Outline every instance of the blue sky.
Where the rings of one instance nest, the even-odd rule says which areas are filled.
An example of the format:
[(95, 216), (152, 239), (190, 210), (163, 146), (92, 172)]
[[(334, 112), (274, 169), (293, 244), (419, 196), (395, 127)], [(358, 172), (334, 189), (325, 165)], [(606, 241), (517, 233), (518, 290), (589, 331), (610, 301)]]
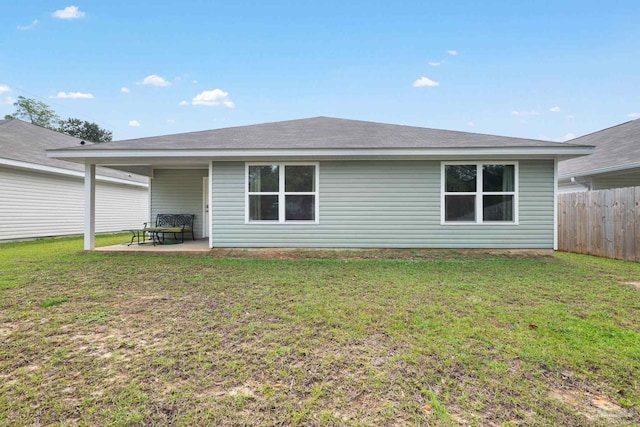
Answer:
[(114, 133), (114, 140), (318, 116), (326, 116), (561, 141), (640, 117), (640, 2), (636, 1), (443, 1), (181, 1), (81, 1), (68, 3), (45, 0), (7, 1), (0, 16), (0, 117), (15, 110), (10, 103), (20, 95), (48, 103), (62, 118), (75, 117), (96, 122)]

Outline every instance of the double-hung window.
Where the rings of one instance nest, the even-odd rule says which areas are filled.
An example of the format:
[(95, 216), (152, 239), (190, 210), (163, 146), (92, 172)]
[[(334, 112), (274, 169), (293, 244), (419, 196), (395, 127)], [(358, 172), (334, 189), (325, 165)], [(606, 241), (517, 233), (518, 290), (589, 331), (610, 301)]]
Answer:
[(518, 163), (485, 162), (481, 163), (469, 162), (443, 162), (442, 167), (442, 224), (449, 224), (514, 224), (518, 222)]
[(274, 223), (305, 222), (318, 222), (318, 163), (271, 163), (269, 164), (246, 164), (246, 222)]

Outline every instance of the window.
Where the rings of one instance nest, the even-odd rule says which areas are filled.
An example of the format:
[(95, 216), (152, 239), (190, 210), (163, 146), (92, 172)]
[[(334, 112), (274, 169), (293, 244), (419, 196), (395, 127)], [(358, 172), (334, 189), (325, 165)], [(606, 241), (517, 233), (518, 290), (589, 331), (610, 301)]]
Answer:
[(290, 164), (246, 164), (246, 222), (272, 223), (293, 222), (317, 222), (318, 210), (317, 196), (318, 164), (298, 163)]
[(517, 223), (517, 191), (518, 163), (486, 163), (456, 162), (456, 163), (442, 163), (442, 180), (443, 184), (442, 199), (442, 223), (452, 224), (485, 223), (507, 223), (512, 224)]

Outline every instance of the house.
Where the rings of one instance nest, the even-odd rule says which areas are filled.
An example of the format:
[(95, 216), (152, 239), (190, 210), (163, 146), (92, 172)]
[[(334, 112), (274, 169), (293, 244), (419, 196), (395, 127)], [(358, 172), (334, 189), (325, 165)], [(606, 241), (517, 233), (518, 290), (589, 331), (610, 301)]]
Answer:
[[(47, 157), (46, 150), (80, 145), (84, 142), (71, 136), (15, 119), (17, 120), (0, 120), (0, 241), (51, 236), (81, 234), (84, 229), (84, 165)], [(96, 190), (97, 198), (95, 214), (96, 232), (111, 232), (133, 227), (139, 227), (149, 216), (148, 206), (149, 194), (148, 178), (120, 171), (99, 167), (96, 177)]]
[[(556, 165), (558, 160), (593, 153), (593, 148), (579, 145), (322, 117), (128, 140), (48, 151), (49, 157), (86, 164), (85, 184), (90, 189), (93, 184), (96, 164), (151, 176), (151, 215), (166, 212), (196, 214), (195, 228), (198, 236), (208, 238), (210, 247), (319, 247), (525, 248), (554, 248), (556, 244)], [(94, 214), (90, 207), (96, 195), (88, 190), (88, 212), (85, 225), (85, 249), (92, 249)]]
[(597, 190), (624, 187), (640, 186), (640, 120), (634, 120), (571, 140), (570, 143), (596, 146), (595, 152), (587, 156), (561, 161), (558, 165), (559, 191), (563, 192)]

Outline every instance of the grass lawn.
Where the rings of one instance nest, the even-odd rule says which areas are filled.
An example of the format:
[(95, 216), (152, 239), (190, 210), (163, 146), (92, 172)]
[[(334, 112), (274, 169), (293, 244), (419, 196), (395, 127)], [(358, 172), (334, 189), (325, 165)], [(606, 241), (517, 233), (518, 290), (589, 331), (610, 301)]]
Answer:
[[(567, 254), (552, 256), (512, 256), (442, 251), (293, 252), (288, 259), (209, 256), (83, 253), (81, 239), (56, 239), (0, 245), (0, 425), (432, 425), (515, 426), (528, 425), (640, 425), (640, 264)], [(98, 237), (99, 246), (124, 241), (122, 236)]]

